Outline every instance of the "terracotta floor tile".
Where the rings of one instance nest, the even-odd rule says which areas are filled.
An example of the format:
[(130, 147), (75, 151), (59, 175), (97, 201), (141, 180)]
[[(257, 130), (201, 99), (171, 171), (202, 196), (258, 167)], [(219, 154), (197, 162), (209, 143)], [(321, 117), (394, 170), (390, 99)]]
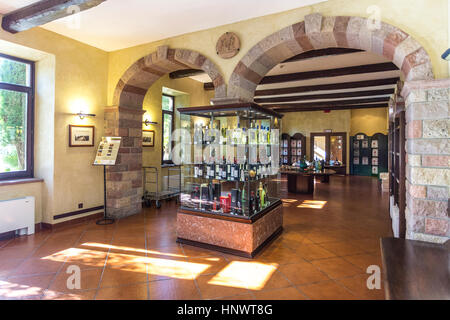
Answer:
[(255, 298), (258, 300), (305, 300), (306, 298), (304, 295), (299, 292), (296, 288), (291, 286), (291, 287), (279, 289), (267, 290), (254, 292)]
[(74, 274), (73, 272), (67, 273), (69, 265), (65, 265), (62, 270), (55, 278), (49, 288), (49, 290), (55, 293), (60, 293), (77, 294), (78, 291), (82, 291), (86, 290), (97, 289), (99, 284), (103, 269), (101, 268), (82, 270), (80, 274), (81, 285), (80, 289), (70, 289), (68, 286), (68, 280), (70, 285), (74, 283), (71, 279)]
[(7, 246), (5, 247), (0, 249), (0, 261), (3, 261), (11, 259), (24, 259), (28, 257), (32, 254), (35, 249), (32, 247), (22, 247), (16, 248)]
[(256, 299), (254, 294), (252, 293), (248, 293), (250, 294), (235, 295), (237, 296), (224, 297), (216, 299), (212, 299), (215, 300), (254, 300)]
[(138, 284), (127, 286), (118, 287), (106, 288), (99, 289), (95, 298), (97, 300), (148, 300), (148, 290), (147, 283), (142, 284)]
[(376, 265), (382, 268), (382, 261), (380, 256), (376, 254), (361, 254), (357, 255), (354, 255), (342, 257), (349, 262), (365, 271), (368, 267), (372, 265)]
[(70, 293), (58, 292), (47, 290), (42, 298), (44, 300), (94, 300), (95, 295), (97, 291), (96, 289), (94, 290), (83, 290)]
[(22, 259), (0, 259), (0, 280), (6, 277), (16, 269), (24, 260)]
[(222, 256), (214, 255), (216, 256), (209, 256), (193, 258), (188, 258), (187, 262), (192, 263), (204, 264), (208, 267), (200, 274), (205, 275), (210, 275), (215, 274), (219, 272), (225, 268), (230, 262)]
[(309, 261), (319, 259), (323, 259), (337, 256), (335, 254), (319, 246), (319, 245), (312, 244), (310, 245), (302, 245), (296, 248), (295, 252), (304, 259)]
[(327, 276), (310, 263), (301, 263), (297, 264), (292, 264), (281, 266), (279, 269), (289, 280), (292, 284), (297, 285), (312, 283), (328, 280), (330, 279)]
[(150, 297), (151, 300), (199, 300), (200, 296), (194, 280), (169, 279), (169, 280), (154, 281), (149, 283), (149, 287)]
[(339, 283), (348, 289), (354, 294), (357, 299), (366, 300), (384, 300), (385, 298), (384, 290), (383, 285), (383, 281), (381, 281), (381, 289), (376, 289), (370, 290), (367, 286), (367, 280), (370, 275), (357, 275), (353, 277), (345, 278), (337, 280), (338, 284)]
[(344, 288), (333, 281), (320, 282), (320, 283), (298, 286), (298, 289), (303, 293), (309, 298), (315, 300), (351, 300), (358, 299), (354, 295)]
[(337, 279), (355, 275), (360, 274), (364, 272), (362, 269), (357, 267), (346, 261), (342, 258), (328, 258), (330, 259), (316, 260), (311, 262), (313, 265), (333, 279)]
[(365, 239), (359, 239), (354, 241), (353, 243), (354, 245), (359, 247), (363, 250), (368, 253), (379, 253), (381, 252), (380, 245), (380, 240), (377, 238), (367, 238)]
[(20, 277), (8, 278), (8, 280), (0, 280), (0, 300), (5, 299), (31, 299), (40, 298), (49, 285), (55, 274), (49, 274), (47, 275), (36, 276), (26, 277)]
[(26, 260), (15, 269), (11, 275), (18, 276), (54, 273), (58, 272), (58, 271), (63, 264), (63, 262), (36, 258), (31, 258)]
[(304, 261), (303, 257), (293, 250), (289, 248), (283, 246), (279, 246), (273, 245), (264, 250), (260, 255), (256, 256), (256, 260), (269, 263), (276, 263), (280, 265), (284, 264), (305, 262)]
[(100, 287), (104, 288), (105, 287), (121, 286), (139, 283), (147, 282), (147, 272), (146, 265), (137, 266), (133, 265), (129, 265), (121, 268), (116, 269), (112, 268), (105, 268), (104, 271), (103, 276), (101, 280)]
[(247, 294), (250, 292), (246, 288), (238, 287), (231, 285), (218, 285), (207, 282), (212, 282), (214, 276), (201, 276), (196, 279), (200, 292), (202, 299), (217, 299), (234, 296), (239, 295)]
[(364, 250), (359, 247), (354, 245), (351, 242), (348, 241), (344, 242), (331, 242), (321, 243), (320, 246), (324, 248), (328, 251), (333, 253), (337, 256), (344, 256), (357, 254), (362, 253), (364, 253)]

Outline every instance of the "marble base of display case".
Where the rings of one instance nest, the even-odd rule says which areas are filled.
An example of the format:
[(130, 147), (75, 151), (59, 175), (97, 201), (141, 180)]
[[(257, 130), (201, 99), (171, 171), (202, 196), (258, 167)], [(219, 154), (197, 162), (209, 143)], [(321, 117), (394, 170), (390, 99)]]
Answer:
[(245, 257), (252, 258), (262, 249), (274, 239), (282, 232), (283, 220), (283, 209), (282, 202), (279, 200), (251, 219), (218, 215), (192, 210), (180, 208), (177, 213), (177, 242)]

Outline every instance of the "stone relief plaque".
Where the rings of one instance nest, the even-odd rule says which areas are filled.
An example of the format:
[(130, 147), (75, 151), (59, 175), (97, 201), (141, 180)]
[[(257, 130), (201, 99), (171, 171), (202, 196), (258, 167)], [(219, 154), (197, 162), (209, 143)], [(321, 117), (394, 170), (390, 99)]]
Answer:
[(216, 51), (219, 56), (224, 59), (229, 59), (235, 56), (236, 56), (240, 49), (240, 40), (238, 36), (234, 33), (230, 32), (227, 32), (221, 36), (218, 41), (216, 45)]

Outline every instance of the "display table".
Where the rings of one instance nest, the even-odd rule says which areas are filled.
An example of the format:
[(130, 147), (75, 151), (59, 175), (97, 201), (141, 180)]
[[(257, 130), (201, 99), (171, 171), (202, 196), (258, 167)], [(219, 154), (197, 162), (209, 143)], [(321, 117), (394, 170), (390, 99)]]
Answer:
[(282, 174), (286, 174), (288, 179), (288, 191), (292, 193), (306, 194), (310, 194), (314, 193), (314, 178), (317, 177), (321, 178), (323, 182), (328, 183), (330, 176), (337, 173), (333, 170), (326, 169), (322, 171), (311, 171), (305, 172), (293, 170), (286, 170), (281, 172)]
[(253, 258), (264, 246), (268, 244), (282, 232), (283, 218), (283, 208), (281, 200), (276, 200), (274, 203), (250, 219), (238, 216), (211, 214), (193, 209), (188, 209), (180, 208), (177, 213), (177, 242), (231, 254), (248, 258)]
[(347, 170), (346, 165), (333, 166), (331, 165), (325, 165), (324, 168), (327, 169), (332, 170), (336, 172), (336, 174), (341, 175), (346, 175)]

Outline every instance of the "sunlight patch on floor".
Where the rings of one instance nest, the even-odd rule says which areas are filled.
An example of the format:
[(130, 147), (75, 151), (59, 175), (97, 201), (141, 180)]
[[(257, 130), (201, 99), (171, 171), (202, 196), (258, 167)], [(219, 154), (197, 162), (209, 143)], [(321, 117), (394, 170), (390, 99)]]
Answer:
[(140, 253), (148, 254), (161, 255), (168, 256), (172, 257), (187, 258), (187, 256), (178, 254), (168, 253), (163, 252), (159, 251), (151, 250), (140, 249), (122, 246), (119, 246), (96, 243), (83, 243), (82, 246), (93, 247), (101, 248), (110, 249), (121, 251), (126, 251)]
[(269, 279), (276, 270), (278, 265), (276, 264), (265, 264), (257, 262), (251, 262), (233, 261), (223, 269), (208, 282), (207, 284), (240, 288), (244, 288), (252, 290), (262, 290)]
[(19, 284), (11, 282), (4, 281), (0, 281), (0, 300), (5, 299), (19, 299), (27, 297), (37, 296), (41, 294), (43, 288)]
[(305, 200), (296, 208), (302, 208), (317, 209), (321, 209), (326, 205), (327, 201), (309, 200)]

